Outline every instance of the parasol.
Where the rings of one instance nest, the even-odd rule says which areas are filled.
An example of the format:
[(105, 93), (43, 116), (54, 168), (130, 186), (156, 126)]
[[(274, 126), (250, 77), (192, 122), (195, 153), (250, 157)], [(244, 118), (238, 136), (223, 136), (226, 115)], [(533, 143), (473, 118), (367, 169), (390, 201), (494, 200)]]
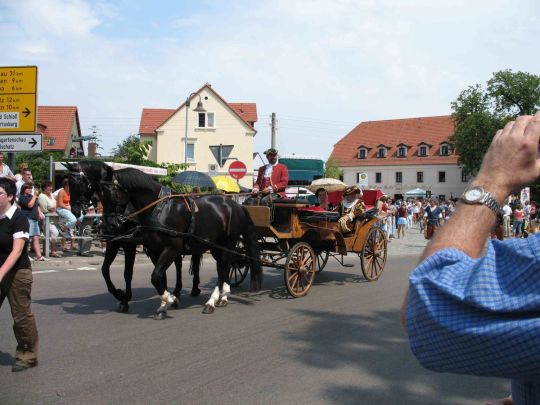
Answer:
[(215, 189), (215, 185), (210, 176), (204, 173), (195, 171), (185, 171), (175, 175), (172, 180), (175, 183), (183, 185), (188, 185), (194, 187)]
[(240, 192), (240, 187), (238, 183), (232, 178), (228, 176), (223, 175), (219, 175), (212, 178), (213, 183), (214, 183), (216, 188), (222, 190), (226, 192), (232, 192), (236, 193)]
[(322, 178), (313, 181), (307, 188), (311, 191), (315, 193), (318, 189), (323, 188), (329, 192), (342, 191), (348, 186), (341, 181), (337, 179), (331, 178)]

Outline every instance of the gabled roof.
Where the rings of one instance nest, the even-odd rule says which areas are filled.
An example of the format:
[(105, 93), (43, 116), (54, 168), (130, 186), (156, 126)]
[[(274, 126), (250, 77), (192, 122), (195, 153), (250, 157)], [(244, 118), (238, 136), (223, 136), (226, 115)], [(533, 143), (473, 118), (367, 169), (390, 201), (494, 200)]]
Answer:
[[(75, 120), (79, 137), (81, 134), (80, 124), (79, 120), (77, 107), (73, 106), (38, 106), (37, 125), (43, 127), (43, 150), (65, 150), (69, 141), (74, 121)], [(55, 144), (49, 146), (47, 140), (49, 138), (55, 138)]]
[[(447, 156), (441, 156), (438, 150), (431, 153), (425, 157), (419, 157), (417, 153), (420, 142), (429, 142), (433, 144), (438, 144), (447, 140), (454, 132), (454, 124), (452, 116), (435, 116), (433, 117), (425, 117), (390, 120), (362, 122), (335, 144), (330, 158), (336, 159), (341, 167), (362, 166), (437, 164), (457, 164), (458, 157), (454, 153)], [(377, 158), (377, 151), (369, 152), (366, 159), (357, 159), (357, 145), (376, 145), (380, 144), (391, 145), (397, 145), (401, 143), (413, 145), (409, 150), (407, 157), (388, 156), (384, 159)]]
[(140, 124), (139, 130), (139, 134), (151, 135), (155, 135), (155, 130), (165, 121), (177, 110), (173, 109), (157, 109), (143, 108)]
[[(139, 130), (139, 134), (148, 135), (155, 135), (155, 130), (161, 126), (177, 112), (185, 106), (185, 101), (176, 109), (159, 109), (143, 108)], [(210, 84), (207, 83), (194, 93), (199, 93), (205, 88), (209, 90), (229, 108), (233, 114), (237, 115), (249, 128), (255, 131), (255, 130), (251, 124), (257, 122), (257, 116), (256, 103), (228, 103), (216, 92), (212, 88)]]

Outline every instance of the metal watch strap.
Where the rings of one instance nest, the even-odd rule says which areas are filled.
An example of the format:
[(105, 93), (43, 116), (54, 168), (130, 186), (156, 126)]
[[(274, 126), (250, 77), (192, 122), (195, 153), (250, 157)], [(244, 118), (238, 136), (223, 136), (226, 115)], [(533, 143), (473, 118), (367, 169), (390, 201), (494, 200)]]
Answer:
[(485, 193), (482, 204), (486, 205), (489, 208), (497, 215), (501, 212), (501, 209), (499, 205), (496, 200), (489, 192), (485, 191)]

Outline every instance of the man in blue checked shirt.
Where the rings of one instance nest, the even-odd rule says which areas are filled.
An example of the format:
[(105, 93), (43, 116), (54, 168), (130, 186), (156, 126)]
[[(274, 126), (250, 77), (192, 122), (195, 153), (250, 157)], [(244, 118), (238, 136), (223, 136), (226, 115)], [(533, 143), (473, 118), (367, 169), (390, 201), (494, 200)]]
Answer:
[(497, 132), (484, 158), (478, 174), (465, 191), (452, 218), (436, 233), (424, 251), (420, 265), (409, 275), (409, 289), (402, 308), (402, 321), (406, 327), (413, 353), (424, 367), (437, 371), (507, 378), (511, 379), (512, 399), (504, 403), (525, 404), (540, 404), (540, 234), (535, 234), (526, 239), (514, 239), (503, 241), (490, 241), (486, 252), (484, 247), (502, 204), (509, 194), (517, 192), (540, 176), (540, 157), (538, 153), (540, 136), (540, 111), (533, 116), (523, 116), (507, 124), (504, 129)]

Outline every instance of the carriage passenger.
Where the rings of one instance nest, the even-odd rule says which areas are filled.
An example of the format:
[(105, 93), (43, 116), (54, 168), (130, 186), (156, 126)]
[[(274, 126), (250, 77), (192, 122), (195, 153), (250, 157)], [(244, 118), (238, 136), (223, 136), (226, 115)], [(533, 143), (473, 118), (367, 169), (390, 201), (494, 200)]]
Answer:
[(316, 196), (318, 201), (317, 205), (326, 211), (332, 211), (334, 208), (330, 202), (329, 201), (328, 193), (326, 189), (322, 188), (319, 188), (316, 192)]
[(336, 209), (341, 215), (338, 221), (341, 231), (344, 233), (352, 232), (354, 229), (354, 220), (365, 211), (365, 206), (361, 198), (362, 196), (362, 191), (356, 186), (348, 186), (343, 192), (343, 199), (341, 203), (339, 203)]

